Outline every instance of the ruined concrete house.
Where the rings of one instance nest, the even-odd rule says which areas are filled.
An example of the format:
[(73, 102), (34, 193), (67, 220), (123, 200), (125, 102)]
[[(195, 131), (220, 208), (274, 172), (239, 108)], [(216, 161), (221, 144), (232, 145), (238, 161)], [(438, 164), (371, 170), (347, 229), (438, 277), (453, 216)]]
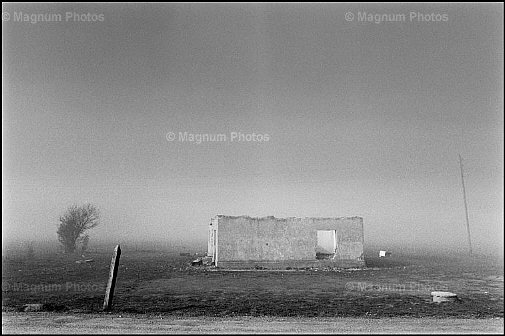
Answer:
[(277, 218), (273, 217), (253, 218), (246, 216), (229, 216), (219, 215), (211, 219), (209, 227), (208, 255), (213, 257), (213, 261), (216, 266), (224, 268), (259, 268), (278, 269), (327, 266), (332, 267), (359, 267), (364, 266), (363, 248), (364, 243), (363, 226), (363, 219), (359, 217), (325, 218)]

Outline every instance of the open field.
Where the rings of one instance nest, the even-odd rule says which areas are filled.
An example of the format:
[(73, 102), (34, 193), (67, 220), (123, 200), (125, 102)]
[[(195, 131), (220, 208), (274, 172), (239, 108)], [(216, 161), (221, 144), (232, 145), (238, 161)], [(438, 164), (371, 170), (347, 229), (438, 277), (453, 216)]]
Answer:
[[(366, 269), (330, 271), (316, 270), (260, 271), (226, 271), (208, 267), (194, 267), (188, 266), (193, 257), (181, 256), (177, 253), (146, 251), (131, 252), (124, 248), (121, 258), (119, 273), (114, 302), (114, 311), (120, 313), (158, 313), (184, 317), (195, 316), (231, 317), (235, 316), (306, 317), (429, 317), (484, 318), (503, 317), (504, 306), (503, 261), (479, 257), (471, 259), (450, 257), (438, 258), (433, 257), (395, 256), (388, 259), (381, 259), (368, 255)], [(55, 311), (79, 313), (96, 313), (101, 311), (110, 262), (111, 253), (95, 253), (86, 257), (95, 259), (92, 263), (75, 264), (76, 257), (49, 255), (32, 259), (22, 258), (4, 258), (2, 280), (2, 308), (4, 312), (20, 311), (25, 303), (45, 303), (45, 311)], [(451, 304), (435, 304), (430, 302), (430, 292), (437, 290), (456, 292), (462, 300)]]

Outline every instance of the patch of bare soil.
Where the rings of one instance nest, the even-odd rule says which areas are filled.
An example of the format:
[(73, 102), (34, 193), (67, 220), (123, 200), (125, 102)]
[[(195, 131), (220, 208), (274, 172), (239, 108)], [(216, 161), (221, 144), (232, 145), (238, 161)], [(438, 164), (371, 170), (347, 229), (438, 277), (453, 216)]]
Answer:
[[(367, 268), (358, 270), (334, 270), (314, 269), (281, 271), (239, 271), (231, 272), (203, 266), (190, 267), (193, 257), (176, 254), (123, 251), (113, 305), (114, 313), (159, 314), (178, 317), (276, 317), (356, 317), (379, 318), (401, 317), (466, 318), (477, 319), (502, 318), (504, 310), (503, 262), (484, 258), (464, 259), (405, 256), (383, 259), (367, 257)], [(20, 259), (4, 259), (2, 271), (2, 311), (7, 312), (23, 311), (27, 304), (44, 304), (44, 311), (75, 313), (97, 313), (101, 311), (110, 263), (110, 254), (96, 254), (88, 256), (94, 259), (93, 263), (77, 263), (68, 257), (54, 256), (29, 260)], [(430, 291), (443, 290), (458, 293), (459, 302), (436, 304), (431, 302)]]

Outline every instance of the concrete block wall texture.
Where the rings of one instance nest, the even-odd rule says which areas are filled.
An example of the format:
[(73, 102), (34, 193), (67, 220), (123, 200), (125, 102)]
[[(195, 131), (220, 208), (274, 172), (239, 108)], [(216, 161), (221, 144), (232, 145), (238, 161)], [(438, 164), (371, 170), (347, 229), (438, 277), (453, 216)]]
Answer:
[[(363, 227), (363, 219), (359, 217), (321, 218), (277, 218), (273, 217), (253, 218), (246, 216), (228, 216), (220, 215), (213, 218), (209, 227), (209, 235), (208, 254), (213, 255), (216, 266), (226, 268), (252, 268), (256, 267), (273, 268), (329, 266), (336, 267), (359, 267), (364, 266), (363, 251), (364, 240)], [(334, 256), (329, 260), (316, 260), (317, 230), (336, 230), (336, 247)]]
[[(208, 239), (208, 250), (207, 255), (209, 256), (213, 256), (214, 258), (215, 254), (216, 238), (217, 238), (216, 234), (218, 219), (217, 215), (216, 217), (212, 218), (209, 226)], [(215, 261), (214, 259), (213, 257), (213, 261)]]

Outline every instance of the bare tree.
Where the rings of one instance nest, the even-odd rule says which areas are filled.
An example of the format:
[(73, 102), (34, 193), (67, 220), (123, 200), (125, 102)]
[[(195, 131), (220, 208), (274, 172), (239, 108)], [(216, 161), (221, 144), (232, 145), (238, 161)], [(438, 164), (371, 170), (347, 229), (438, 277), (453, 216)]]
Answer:
[(86, 238), (85, 232), (92, 228), (96, 227), (99, 223), (99, 212), (97, 208), (89, 203), (80, 207), (76, 205), (69, 207), (63, 216), (60, 216), (60, 223), (57, 231), (58, 239), (63, 246), (66, 253), (73, 253), (76, 249), (77, 242), (80, 241), (87, 245), (89, 238)]
[(89, 240), (89, 235), (85, 234), (82, 238), (79, 239), (81, 244), (81, 254), (83, 257), (86, 251), (87, 251)]
[(26, 255), (27, 259), (33, 259), (35, 255), (35, 251), (33, 246), (33, 242), (28, 242), (26, 246)]

